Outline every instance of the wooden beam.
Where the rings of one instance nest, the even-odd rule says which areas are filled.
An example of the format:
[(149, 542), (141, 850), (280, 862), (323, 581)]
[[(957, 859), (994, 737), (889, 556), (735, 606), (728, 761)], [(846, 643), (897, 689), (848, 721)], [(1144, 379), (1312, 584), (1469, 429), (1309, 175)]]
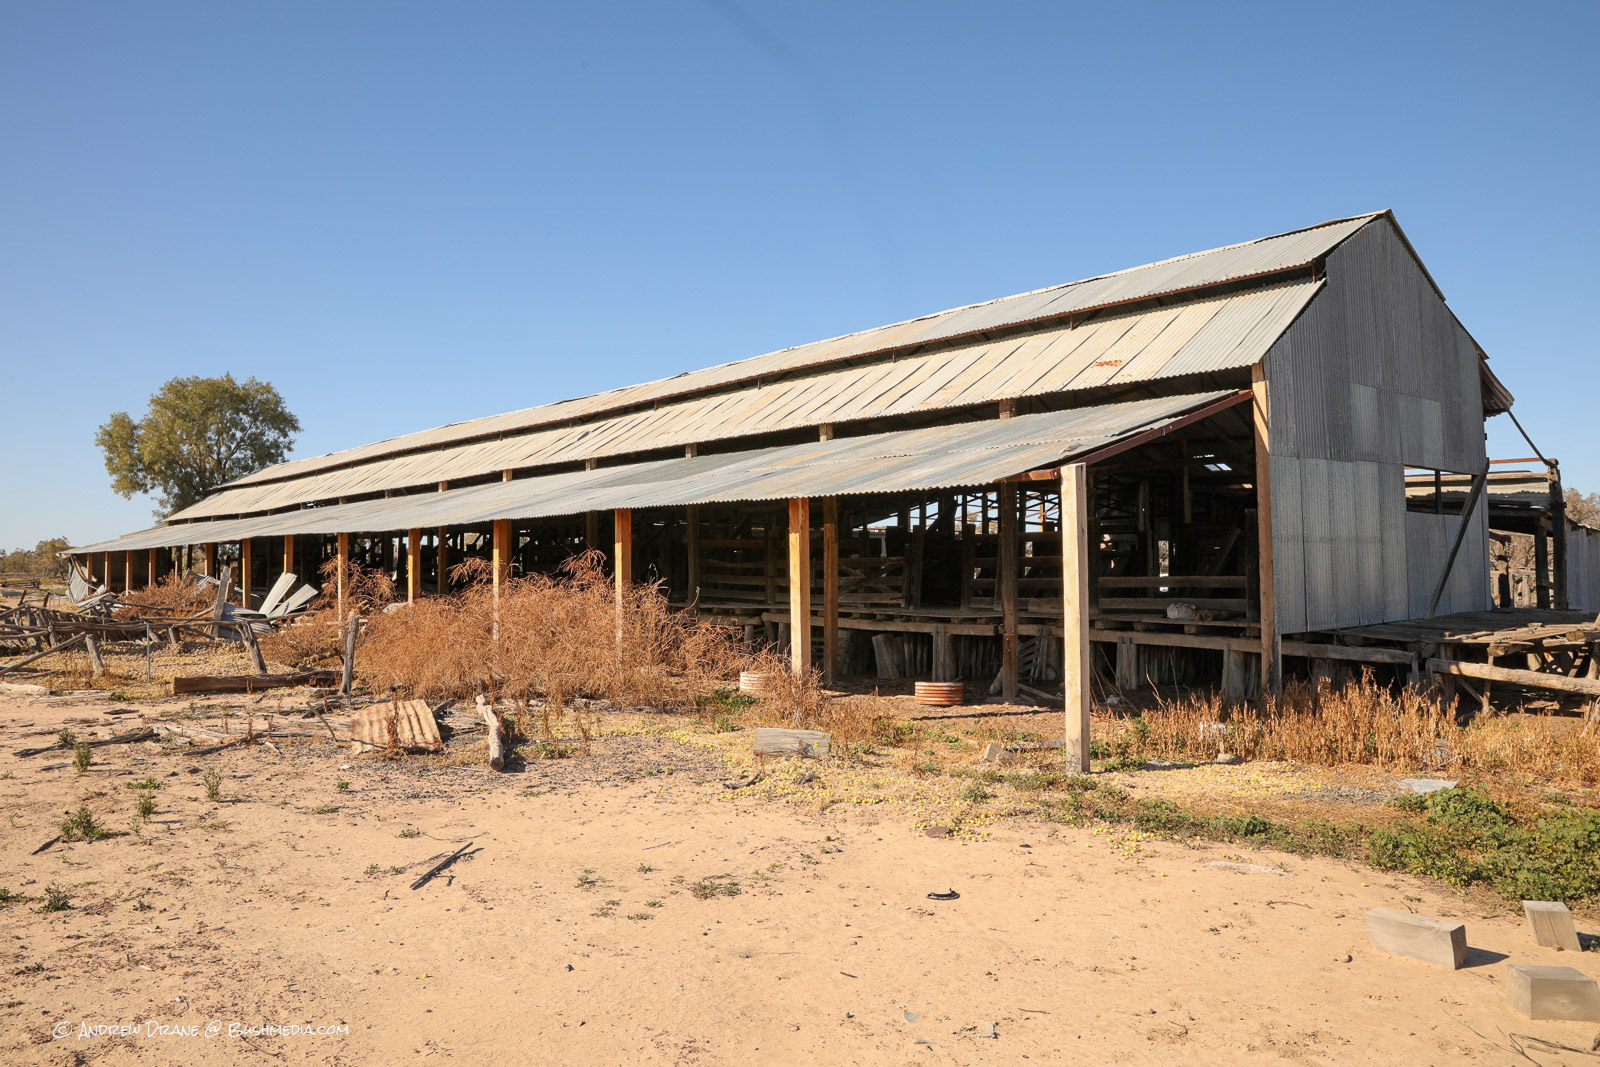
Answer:
[(1260, 654), (1261, 690), (1264, 696), (1279, 693), (1282, 683), (1282, 665), (1280, 639), (1276, 629), (1275, 608), (1275, 578), (1270, 470), (1270, 443), (1269, 400), (1264, 361), (1252, 366), (1253, 427), (1255, 468), (1257, 530), (1257, 553), (1261, 647)]
[(147, 586), (153, 587), (157, 584), (158, 578), (158, 561), (156, 548), (150, 548), (147, 554)]
[(827, 497), (823, 504), (823, 599), (822, 612), (823, 634), (823, 659), (822, 670), (824, 683), (831, 684), (835, 681), (838, 673), (839, 615), (839, 538), (837, 497)]
[(248, 611), (252, 606), (253, 538), (246, 537), (241, 540), (241, 570), (239, 582), (241, 592), (240, 606)]
[[(448, 569), (449, 565), (446, 527), (441, 526), (436, 529), (436, 592), (441, 595), (448, 594), (449, 588)], [(448, 483), (441, 483), (442, 486)]]
[(282, 556), (282, 573), (295, 573), (295, 540), (293, 535), (285, 535), (283, 539)]
[(422, 576), (423, 554), (421, 541), (422, 533), (420, 527), (407, 531), (407, 600), (413, 602), (422, 597)]
[(204, 572), (207, 576), (216, 577), (216, 543), (207, 543), (203, 545), (204, 565)]
[(791, 669), (797, 675), (802, 675), (811, 670), (811, 625), (810, 510), (809, 498), (793, 498), (789, 501), (788, 552), (788, 576), (790, 607), (789, 615)]
[(1064, 468), (1061, 486), (1061, 508), (1063, 575), (1063, 627), (1064, 633), (1063, 680), (1066, 726), (1065, 756), (1068, 767), (1084, 774), (1090, 770), (1091, 735), (1090, 716), (1092, 698), (1090, 684), (1091, 665), (1088, 612), (1090, 555), (1088, 532), (1088, 493), (1087, 470), (1085, 464), (1070, 464)]
[(346, 602), (350, 563), (349, 546), (349, 534), (345, 532), (337, 533), (337, 594), (338, 616), (341, 626), (346, 617)]
[(1002, 617), (1001, 629), (1002, 651), (1002, 697), (1008, 701), (1017, 698), (1019, 680), (1017, 620), (1018, 613), (1017, 596), (1017, 491), (1014, 484), (1002, 484), (999, 491), (999, 519), (997, 579)]
[[(1488, 472), (1487, 464), (1483, 471), (1475, 475), (1469, 495), (1462, 512), (1456, 536), (1435, 587), (1425, 618), (1433, 617), (1453, 569), (1456, 560), (1475, 512), (1475, 508), (1485, 489)], [(1548, 595), (1542, 593), (1539, 607), (1548, 608)], [(1545, 578), (1542, 568), (1539, 577), (1542, 582)]]
[(1600, 698), (1600, 680), (1497, 667), (1479, 663), (1429, 658), (1426, 669), (1436, 674), (1504, 682), (1531, 688), (1549, 690), (1586, 696), (1592, 699)]
[(614, 575), (614, 600), (616, 616), (616, 637), (619, 645), (625, 633), (626, 608), (633, 581), (633, 550), (632, 509), (614, 509), (613, 571)]

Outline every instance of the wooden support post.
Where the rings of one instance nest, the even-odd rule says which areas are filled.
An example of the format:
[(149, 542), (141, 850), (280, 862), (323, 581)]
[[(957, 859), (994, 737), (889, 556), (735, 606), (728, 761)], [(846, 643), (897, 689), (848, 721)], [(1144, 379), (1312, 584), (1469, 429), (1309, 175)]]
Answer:
[(616, 636), (619, 646), (624, 637), (627, 605), (633, 581), (633, 556), (632, 509), (614, 509), (614, 543), (613, 547), (614, 597), (616, 617)]
[(952, 682), (958, 680), (959, 672), (954, 653), (953, 638), (947, 625), (936, 624), (931, 635), (932, 645), (932, 682)]
[(701, 583), (700, 572), (700, 547), (701, 533), (700, 508), (696, 505), (689, 505), (686, 509), (686, 548), (687, 564), (686, 599), (691, 603), (697, 602)]
[(413, 602), (422, 597), (422, 570), (423, 564), (422, 531), (419, 527), (407, 530), (407, 600)]
[(505, 470), (502, 470), (502, 482), (508, 482), (514, 479), (514, 471), (509, 469)]
[(281, 572), (292, 574), (296, 573), (295, 548), (295, 540), (293, 535), (285, 535), (283, 539)]
[(1259, 362), (1252, 367), (1253, 414), (1257, 532), (1257, 550), (1260, 628), (1262, 647), (1260, 659), (1262, 697), (1278, 694), (1282, 683), (1281, 639), (1276, 630), (1272, 502), (1270, 480), (1270, 440), (1269, 401), (1264, 362)]
[(1537, 525), (1534, 535), (1535, 561), (1535, 588), (1536, 606), (1541, 609), (1548, 609), (1550, 605), (1549, 537), (1546, 524), (1542, 519)]
[(349, 548), (349, 534), (345, 532), (337, 533), (337, 595), (338, 617), (341, 622), (346, 618), (346, 603), (350, 561)]
[(131, 591), (135, 588), (133, 575), (132, 552), (129, 550), (124, 550), (123, 554), (123, 567), (122, 571), (123, 587), (124, 591)]
[(436, 528), (436, 592), (441, 595), (447, 594), (450, 589), (448, 574), (449, 562), (449, 553), (446, 527), (441, 527)]
[(1018, 556), (1017, 549), (1017, 492), (1015, 483), (1003, 483), (999, 491), (999, 519), (997, 581), (1002, 617), (1001, 630), (1002, 652), (1002, 698), (1009, 701), (1017, 698), (1019, 681), (1017, 626), (1018, 622), (1017, 587)]
[(1090, 714), (1092, 700), (1088, 605), (1090, 564), (1088, 532), (1088, 484), (1085, 464), (1070, 464), (1062, 468), (1061, 506), (1063, 585), (1063, 690), (1065, 709), (1065, 755), (1068, 768), (1084, 774), (1090, 770), (1091, 731)]
[(84, 554), (83, 560), (84, 574), (86, 580), (92, 591), (96, 584), (94, 572), (95, 564), (95, 553), (89, 552)]
[(492, 530), (491, 563), (492, 586), (493, 640), (499, 642), (499, 604), (503, 587), (508, 583), (510, 575), (511, 531), (510, 519), (501, 519), (493, 521)]
[(252, 606), (253, 539), (247, 537), (241, 540), (241, 570), (239, 583), (241, 592), (240, 606), (248, 611)]
[[(822, 671), (824, 684), (833, 684), (836, 680), (839, 668), (839, 538), (837, 497), (828, 497), (823, 502), (823, 599), (822, 614), (823, 636), (823, 658)], [(831, 435), (831, 425), (826, 428)]]
[(158, 564), (157, 549), (151, 547), (147, 554), (147, 586), (154, 587), (158, 581)]
[(204, 560), (204, 575), (216, 577), (216, 543), (207, 543), (203, 546)]
[(1567, 522), (1564, 495), (1558, 467), (1552, 465), (1549, 472), (1550, 486), (1550, 510), (1553, 527), (1552, 534), (1553, 594), (1554, 607), (1559, 610), (1569, 610), (1569, 599), (1567, 567), (1568, 553)]
[(811, 623), (810, 502), (808, 498), (793, 498), (789, 501), (788, 556), (788, 572), (791, 668), (796, 675), (803, 675), (811, 669)]

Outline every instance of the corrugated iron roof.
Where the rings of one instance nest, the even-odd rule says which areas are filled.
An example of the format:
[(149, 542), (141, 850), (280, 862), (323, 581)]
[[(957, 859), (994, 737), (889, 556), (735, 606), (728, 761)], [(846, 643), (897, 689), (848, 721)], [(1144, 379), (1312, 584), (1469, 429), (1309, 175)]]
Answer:
[(1182, 256), (1027, 293), (1005, 297), (645, 383), (565, 401), (438, 427), (320, 456), (297, 459), (255, 472), (230, 484), (242, 485), (296, 476), (403, 451), (439, 446), (477, 437), (513, 433), (684, 396), (837, 361), (1090, 311), (1096, 309), (1285, 271), (1312, 264), (1366, 224), (1389, 213), (1381, 212), (1330, 221), (1300, 230)]
[(1139, 312), (1105, 313), (1075, 325), (861, 366), (842, 367), (730, 393), (690, 398), (658, 409), (623, 413), (600, 422), (556, 428), (363, 463), (282, 482), (234, 484), (171, 516), (176, 520), (244, 514), (392, 489), (465, 479), (506, 470), (622, 456), (652, 450), (876, 417), (913, 415), (1013, 398), (1139, 382), (1248, 366), (1258, 361), (1323, 285), (1307, 280), (1274, 287), (1200, 299)]
[(643, 508), (944, 489), (989, 484), (1009, 476), (1086, 455), (1112, 443), (1174, 421), (1230, 394), (1221, 391), (1137, 400), (1062, 411), (716, 455), (649, 462), (556, 474), (479, 486), (238, 519), (167, 525), (73, 550), (78, 553), (133, 550), (284, 535), (378, 532), (484, 523), (497, 519), (536, 519), (618, 508)]

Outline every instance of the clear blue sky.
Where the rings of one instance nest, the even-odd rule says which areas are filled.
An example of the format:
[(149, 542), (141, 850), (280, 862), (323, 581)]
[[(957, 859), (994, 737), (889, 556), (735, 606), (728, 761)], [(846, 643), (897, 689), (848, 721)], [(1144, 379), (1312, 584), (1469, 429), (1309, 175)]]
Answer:
[[(297, 454), (319, 453), (419, 428), (598, 390), (1362, 211), (1392, 206), (1454, 307), (1518, 397), (1520, 418), (1577, 487), (1600, 491), (1600, 459), (1594, 455), (1597, 127), (1598, 4), (1289, 4), (593, 3), (10, 3), (0, 7), (0, 546), (17, 547), (60, 533), (81, 544), (149, 524), (152, 502), (115, 497), (91, 437), (113, 410), (135, 413), (169, 376), (228, 372), (272, 380), (304, 423)], [(1490, 423), (1493, 454), (1526, 455), (1503, 416)]]

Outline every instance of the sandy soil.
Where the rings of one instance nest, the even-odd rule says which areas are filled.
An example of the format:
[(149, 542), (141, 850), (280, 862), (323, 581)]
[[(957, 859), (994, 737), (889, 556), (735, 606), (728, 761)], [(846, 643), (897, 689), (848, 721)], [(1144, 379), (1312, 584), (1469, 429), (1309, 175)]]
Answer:
[[(1448, 891), (1341, 862), (1164, 842), (1130, 833), (1000, 819), (969, 839), (929, 837), (912, 813), (890, 804), (805, 805), (721, 787), (730, 770), (710, 748), (655, 735), (604, 739), (591, 758), (548, 761), (509, 775), (440, 760), (354, 761), (329, 742), (280, 743), (282, 758), (258, 746), (195, 759), (140, 745), (96, 749), (96, 764), (80, 778), (61, 753), (19, 759), (15, 749), (47, 743), (64, 723), (87, 735), (112, 703), (0, 696), (1, 886), (33, 899), (0, 906), (0, 1062), (22, 1064), (389, 1063), (430, 1055), (466, 1063), (612, 1064), (1275, 1063), (1386, 1064), (1529, 1063), (1506, 1048), (1520, 1040), (1535, 1063), (1590, 1062), (1508, 1034), (1589, 1048), (1595, 1025), (1527, 1021), (1504, 1003), (1505, 962), (1599, 965), (1536, 947), (1512, 917), (1483, 911)], [(1360, 916), (1380, 904), (1464, 918), (1474, 952), (1470, 967), (1453, 973), (1371, 951)], [(33, 852), (80, 803), (87, 803), (116, 836)], [(128, 833), (138, 779), (157, 778), (157, 812), (141, 834)], [(419, 891), (408, 887), (433, 861), (471, 841), (471, 853)], [(71, 894), (71, 909), (42, 915), (35, 909), (51, 884)], [(220, 803), (207, 802), (198, 769), (215, 766), (225, 775)], [(84, 1036), (83, 1026), (135, 1026), (136, 1033)], [(336, 1032), (251, 1033), (274, 1023)], [(699, 900), (695, 888), (738, 886)]]

